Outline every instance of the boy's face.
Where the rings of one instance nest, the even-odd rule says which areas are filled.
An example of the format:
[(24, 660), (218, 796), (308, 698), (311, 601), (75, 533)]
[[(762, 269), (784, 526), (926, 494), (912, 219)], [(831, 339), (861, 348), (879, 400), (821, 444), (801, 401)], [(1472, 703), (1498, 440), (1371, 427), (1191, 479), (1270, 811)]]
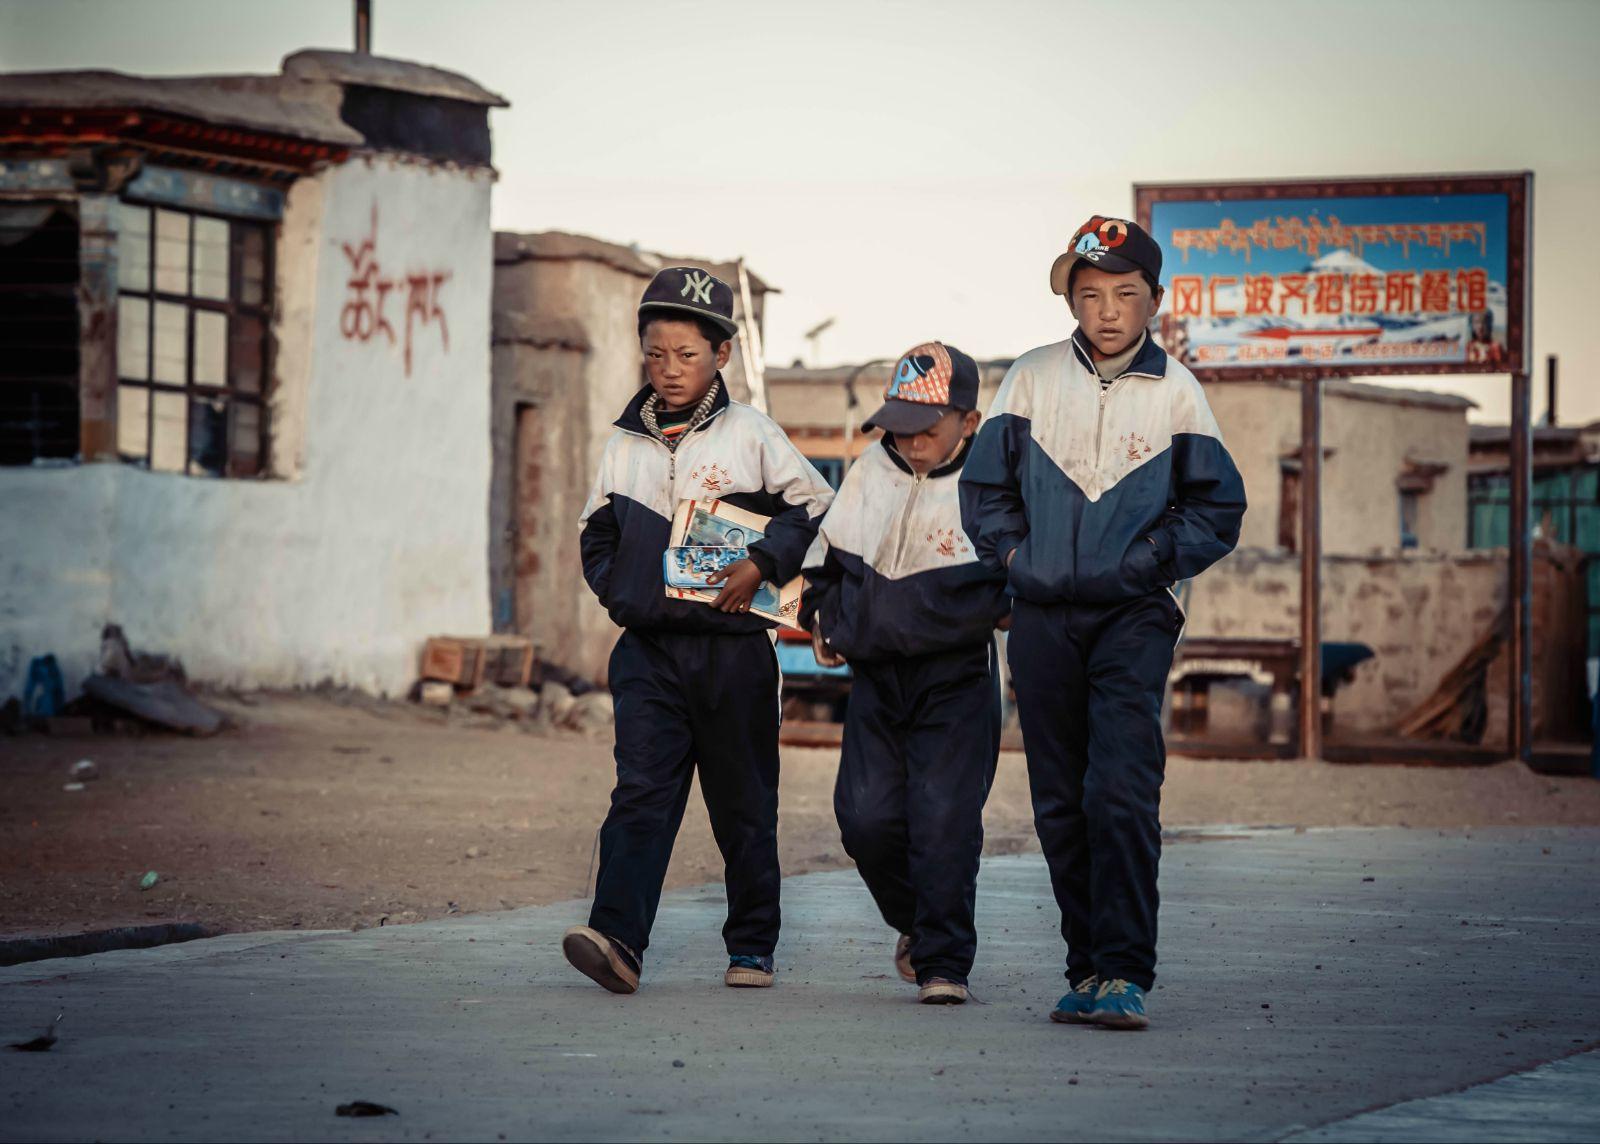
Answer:
[(961, 442), (976, 431), (981, 417), (977, 411), (947, 410), (931, 428), (916, 434), (893, 434), (895, 448), (917, 475), (924, 476), (953, 455)]
[(1153, 291), (1143, 276), (1137, 272), (1114, 274), (1085, 263), (1076, 268), (1068, 301), (1069, 310), (1078, 321), (1093, 348), (1096, 360), (1115, 357), (1133, 345), (1158, 311), (1163, 294), (1159, 287)]
[(731, 342), (724, 342), (714, 349), (694, 322), (657, 318), (646, 326), (642, 344), (649, 383), (668, 411), (676, 412), (696, 405), (710, 386), (718, 370), (726, 366), (731, 348)]

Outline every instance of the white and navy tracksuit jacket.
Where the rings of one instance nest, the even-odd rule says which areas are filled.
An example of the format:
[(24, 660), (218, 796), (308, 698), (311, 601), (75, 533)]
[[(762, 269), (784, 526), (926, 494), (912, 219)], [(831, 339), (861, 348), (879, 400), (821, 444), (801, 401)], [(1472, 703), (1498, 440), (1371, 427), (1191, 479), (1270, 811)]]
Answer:
[(925, 477), (917, 477), (887, 438), (869, 447), (850, 469), (804, 563), (808, 586), (803, 602), (802, 623), (809, 629), (814, 618), (820, 619), (825, 639), (834, 650), (852, 662), (921, 655), (989, 643), (995, 624), (1010, 610), (1002, 576), (981, 563), (961, 523), (958, 477), (972, 447), (968, 441), (956, 458)]
[(607, 443), (589, 500), (583, 511), (580, 545), (586, 581), (617, 624), (628, 629), (710, 633), (767, 631), (774, 625), (753, 614), (724, 614), (702, 603), (666, 598), (661, 559), (668, 544), (672, 516), (680, 500), (713, 499), (772, 518), (763, 540), (751, 546), (750, 553), (768, 580), (781, 585), (797, 575), (822, 515), (832, 501), (832, 490), (773, 420), (752, 407), (728, 400), (724, 384), (707, 419), (678, 444), (675, 454), (648, 433), (639, 412), (652, 390), (642, 387), (616, 422), (617, 431)]
[(886, 438), (868, 448), (848, 473), (805, 562), (808, 586), (801, 617), (808, 627), (817, 622), (830, 646), (849, 660), (854, 677), (847, 707), (835, 808), (845, 845), (888, 925), (911, 936), (911, 960), (921, 982), (933, 976), (965, 983), (975, 955), (975, 881), (982, 844), (982, 811), (995, 769), (999, 743), (999, 693), (991, 655), (994, 626), (1011, 610), (1003, 576), (979, 562), (961, 521), (958, 478), (972, 447), (969, 441), (953, 461), (919, 478)]
[(730, 913), (723, 935), (730, 955), (772, 955), (780, 925), (777, 822), (779, 679), (769, 622), (753, 614), (725, 614), (704, 603), (666, 598), (662, 564), (675, 508), (683, 499), (716, 499), (772, 518), (763, 540), (751, 546), (751, 556), (768, 579), (781, 584), (796, 576), (833, 491), (772, 420), (749, 406), (728, 401), (724, 385), (708, 418), (679, 441), (675, 453), (649, 434), (639, 414), (650, 388), (639, 391), (617, 422), (582, 519), (581, 549), (586, 580), (624, 632), (611, 655), (608, 680), (615, 704), (617, 783), (601, 834), (601, 857), (589, 925), (641, 954), (646, 950), (668, 863), (695, 769), (725, 864)]
[(1161, 697), (1183, 618), (1168, 586), (1196, 575), (1234, 549), (1246, 504), (1243, 484), (1196, 378), (1149, 338), (1124, 373), (1103, 388), (1081, 329), (1069, 340), (1031, 350), (1015, 361), (1001, 385), (962, 475), (962, 518), (981, 560), (1008, 575), (1014, 617), (1008, 651), (1026, 748), (1037, 824), (1063, 916), (1070, 979), (1120, 977), (1148, 990), (1154, 978), (1159, 847), (1159, 794), (1165, 759), (1160, 726)]

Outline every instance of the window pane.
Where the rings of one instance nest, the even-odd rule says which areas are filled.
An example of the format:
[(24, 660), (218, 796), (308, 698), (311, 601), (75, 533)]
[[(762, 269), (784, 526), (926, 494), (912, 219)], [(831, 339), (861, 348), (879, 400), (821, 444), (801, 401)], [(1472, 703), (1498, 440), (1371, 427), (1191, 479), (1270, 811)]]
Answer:
[[(1600, 554), (1600, 505), (1580, 505), (1575, 509), (1576, 521), (1576, 534), (1573, 541), (1582, 552), (1593, 554)], [(1593, 597), (1593, 602), (1600, 606), (1600, 597)]]
[(117, 212), (118, 242), (118, 279), (120, 289), (147, 292), (150, 288), (150, 209), (119, 202)]
[(229, 226), (225, 221), (209, 218), (195, 218), (194, 223), (194, 294), (198, 297), (223, 300), (228, 298), (229, 278)]
[(184, 394), (155, 391), (153, 395), (154, 407), (153, 434), (150, 463), (153, 470), (183, 473), (185, 466), (186, 450), (186, 412), (187, 400)]
[(239, 477), (256, 476), (260, 469), (261, 435), (261, 410), (258, 406), (241, 401), (232, 403), (230, 411), (231, 417), (230, 437), (231, 457), (228, 475)]
[(1574, 478), (1574, 496), (1581, 500), (1588, 501), (1594, 501), (1600, 498), (1600, 469), (1592, 468), (1587, 468), (1576, 474)]
[(221, 398), (195, 400), (191, 405), (189, 428), (189, 456), (191, 463), (190, 473), (220, 477), (224, 475), (227, 456), (227, 401)]
[(235, 315), (232, 324), (233, 337), (231, 349), (230, 375), (229, 386), (243, 392), (257, 393), (261, 391), (264, 332), (264, 324), (258, 319), (243, 315)]
[(190, 216), (159, 209), (156, 213), (156, 290), (165, 293), (187, 295), (189, 291), (189, 260)]
[(265, 231), (259, 227), (240, 224), (234, 228), (239, 241), (240, 289), (239, 301), (247, 305), (264, 305), (266, 297), (265, 277), (266, 271), (265, 254), (266, 248)]
[(193, 383), (199, 385), (212, 385), (221, 386), (226, 384), (227, 346), (227, 315), (220, 313), (195, 309), (193, 313), (194, 327), (194, 360)]
[(144, 380), (149, 379), (149, 302), (144, 299), (123, 296), (118, 299), (118, 374), (121, 378)]
[(187, 340), (187, 307), (178, 304), (157, 302), (155, 311), (154, 379), (161, 382), (186, 384)]
[(118, 451), (124, 456), (140, 460), (147, 459), (149, 435), (148, 417), (150, 390), (135, 386), (120, 386), (118, 392)]
[(1532, 494), (1536, 500), (1564, 499), (1570, 495), (1570, 474), (1564, 471), (1534, 479)]

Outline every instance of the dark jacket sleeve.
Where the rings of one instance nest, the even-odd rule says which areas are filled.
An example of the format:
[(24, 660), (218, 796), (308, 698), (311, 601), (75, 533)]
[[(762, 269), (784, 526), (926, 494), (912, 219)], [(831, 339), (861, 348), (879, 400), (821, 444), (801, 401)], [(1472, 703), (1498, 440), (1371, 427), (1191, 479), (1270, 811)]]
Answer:
[(1247, 502), (1242, 477), (1221, 440), (1207, 434), (1183, 434), (1173, 437), (1174, 503), (1151, 533), (1159, 565), (1171, 580), (1191, 579), (1232, 551), (1238, 542)]
[(831, 612), (836, 602), (843, 575), (842, 565), (824, 540), (819, 540), (808, 554), (803, 571), (806, 581), (799, 621), (802, 627), (810, 631), (819, 617)]
[(978, 559), (992, 571), (1004, 574), (1006, 557), (1028, 535), (1028, 523), (1020, 486), (1020, 444), (1029, 432), (1027, 420), (1003, 412), (984, 421), (960, 477), (960, 503), (963, 528), (973, 544)]
[(620, 535), (620, 526), (613, 506), (608, 500), (589, 513), (583, 523), (580, 539), (580, 550), (585, 580), (603, 605), (609, 606), (608, 600), (613, 562), (617, 552)]

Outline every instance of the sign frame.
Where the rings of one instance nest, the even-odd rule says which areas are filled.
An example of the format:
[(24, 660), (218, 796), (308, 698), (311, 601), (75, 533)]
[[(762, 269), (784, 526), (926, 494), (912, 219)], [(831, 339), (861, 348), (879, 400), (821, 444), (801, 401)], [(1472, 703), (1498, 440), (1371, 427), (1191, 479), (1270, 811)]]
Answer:
[(1135, 183), (1133, 187), (1136, 222), (1152, 234), (1153, 207), (1162, 203), (1324, 199), (1336, 204), (1340, 199), (1414, 196), (1503, 195), (1507, 198), (1506, 362), (1502, 363), (1374, 361), (1353, 364), (1318, 358), (1291, 364), (1264, 362), (1243, 366), (1213, 366), (1184, 362), (1201, 381), (1249, 381), (1360, 376), (1444, 374), (1527, 374), (1531, 351), (1530, 320), (1532, 171), (1475, 174), (1194, 182)]

